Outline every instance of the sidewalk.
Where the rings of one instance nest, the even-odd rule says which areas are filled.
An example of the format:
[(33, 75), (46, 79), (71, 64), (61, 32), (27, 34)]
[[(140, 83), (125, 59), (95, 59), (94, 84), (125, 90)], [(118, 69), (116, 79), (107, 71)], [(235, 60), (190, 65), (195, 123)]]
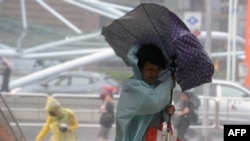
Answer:
[[(97, 137), (97, 134), (99, 130), (99, 128), (98, 126), (94, 126), (92, 127), (80, 127), (77, 132), (77, 134), (79, 141), (96, 141)], [(22, 127), (23, 131), (26, 136), (28, 141), (33, 141), (35, 139), (36, 135), (39, 131), (42, 128), (40, 127)], [(189, 141), (204, 141), (206, 140), (200, 140), (199, 135), (200, 135), (199, 133), (194, 135), (192, 131), (189, 131), (187, 135), (188, 135), (188, 137)], [(212, 133), (213, 137), (206, 141), (208, 141), (223, 141), (223, 135), (220, 134), (222, 133), (215, 132), (217, 133)], [(114, 141), (115, 135), (115, 130), (114, 126), (111, 130), (109, 139), (111, 140), (109, 141)], [(211, 135), (210, 136), (211, 138)]]

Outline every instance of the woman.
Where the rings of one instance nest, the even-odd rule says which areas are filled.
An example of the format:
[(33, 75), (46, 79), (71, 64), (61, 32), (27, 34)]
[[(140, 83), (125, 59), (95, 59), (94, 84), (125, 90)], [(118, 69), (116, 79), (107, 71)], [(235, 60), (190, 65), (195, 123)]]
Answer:
[(101, 115), (99, 123), (100, 123), (101, 127), (98, 133), (98, 137), (97, 141), (108, 141), (109, 139), (109, 137), (110, 131), (115, 120), (114, 107), (113, 100), (113, 96), (112, 91), (108, 91), (108, 92), (104, 94), (104, 102), (102, 106), (100, 107)]
[(190, 114), (190, 104), (189, 97), (187, 93), (188, 92), (181, 92), (179, 96), (179, 101), (177, 103), (177, 111), (175, 113), (175, 121), (176, 119), (175, 127), (177, 130), (177, 135), (181, 140), (182, 141), (188, 141), (185, 137), (186, 134), (190, 125), (189, 112)]
[(50, 131), (52, 132), (52, 136), (51, 136), (49, 141), (77, 141), (76, 132), (77, 127), (78, 129), (78, 122), (75, 116), (73, 111), (67, 108), (62, 107), (60, 103), (55, 99), (51, 97), (48, 97), (47, 102), (45, 109), (47, 114), (47, 118), (46, 122), (43, 127), (39, 133), (36, 138), (36, 141), (42, 141), (49, 132)]
[(12, 70), (11, 69), (6, 62), (2, 61), (3, 63), (3, 68), (2, 77), (3, 75), (2, 81), (1, 92), (9, 92), (9, 83), (10, 77)]
[(166, 68), (167, 62), (160, 49), (156, 45), (152, 44), (144, 44), (146, 45), (135, 46), (131, 47), (127, 55), (129, 62), (133, 69), (134, 75), (126, 81), (125, 81), (119, 98), (116, 116), (116, 132), (115, 141), (141, 141), (145, 140), (146, 130), (151, 127), (158, 127), (161, 121), (169, 121), (169, 115), (172, 115), (174, 113), (175, 109), (173, 105), (171, 105), (171, 92), (174, 87), (174, 81), (170, 75), (165, 81), (159, 81), (158, 79), (162, 70)]

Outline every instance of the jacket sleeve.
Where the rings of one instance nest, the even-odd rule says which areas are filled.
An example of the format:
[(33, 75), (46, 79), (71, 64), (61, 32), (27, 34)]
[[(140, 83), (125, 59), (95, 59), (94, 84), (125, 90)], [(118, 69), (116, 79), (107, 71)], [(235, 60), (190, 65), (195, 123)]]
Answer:
[(78, 127), (78, 122), (73, 111), (69, 109), (68, 108), (69, 120), (69, 130), (73, 132), (75, 132)]
[(122, 95), (121, 93), (122, 99), (120, 105), (118, 105), (122, 108), (118, 110), (126, 110), (127, 114), (138, 115), (153, 114), (162, 111), (166, 106), (166, 105), (170, 104), (170, 96), (173, 84), (172, 78), (170, 77), (169, 77), (155, 88), (150, 86), (143, 81), (134, 79), (131, 79), (126, 82), (123, 88)]
[(136, 58), (136, 53), (137, 53), (140, 47), (139, 45), (135, 45), (131, 47), (128, 52), (127, 56), (129, 64), (132, 65), (132, 68), (136, 68), (137, 66), (136, 67), (138, 60), (137, 56)]
[(49, 126), (51, 124), (52, 120), (49, 116), (46, 120), (46, 121), (43, 127), (39, 133), (36, 138), (36, 141), (41, 141), (48, 133), (50, 129)]

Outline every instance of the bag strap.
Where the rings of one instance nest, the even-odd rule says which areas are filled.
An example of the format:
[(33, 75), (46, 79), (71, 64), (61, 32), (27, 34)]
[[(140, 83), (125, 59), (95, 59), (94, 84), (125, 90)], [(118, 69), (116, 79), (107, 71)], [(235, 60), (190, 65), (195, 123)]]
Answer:
[(167, 131), (170, 132), (173, 136), (173, 131), (171, 122), (169, 122), (171, 121), (167, 122)]
[(163, 130), (163, 121), (164, 121), (161, 117), (160, 122), (160, 123), (158, 127), (159, 130)]

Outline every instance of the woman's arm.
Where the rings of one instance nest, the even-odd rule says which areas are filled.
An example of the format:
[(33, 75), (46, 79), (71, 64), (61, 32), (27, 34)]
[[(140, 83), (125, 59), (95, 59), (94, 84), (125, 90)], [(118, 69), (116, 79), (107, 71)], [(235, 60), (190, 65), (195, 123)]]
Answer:
[(50, 117), (48, 117), (43, 127), (39, 133), (36, 138), (36, 141), (40, 141), (48, 134), (49, 130), (49, 125), (51, 124), (52, 120)]
[(127, 111), (123, 111), (132, 115), (138, 115), (153, 114), (161, 111), (170, 103), (170, 99), (171, 91), (173, 83), (171, 78), (168, 78), (166, 81), (162, 82), (159, 86), (155, 88), (151, 86), (150, 86), (143, 81), (132, 79), (128, 80), (124, 86), (121, 94), (119, 104), (118, 106)]
[(68, 108), (69, 118), (69, 125), (68, 130), (71, 131), (76, 131), (76, 130), (78, 127), (78, 122), (73, 111), (69, 109)]

